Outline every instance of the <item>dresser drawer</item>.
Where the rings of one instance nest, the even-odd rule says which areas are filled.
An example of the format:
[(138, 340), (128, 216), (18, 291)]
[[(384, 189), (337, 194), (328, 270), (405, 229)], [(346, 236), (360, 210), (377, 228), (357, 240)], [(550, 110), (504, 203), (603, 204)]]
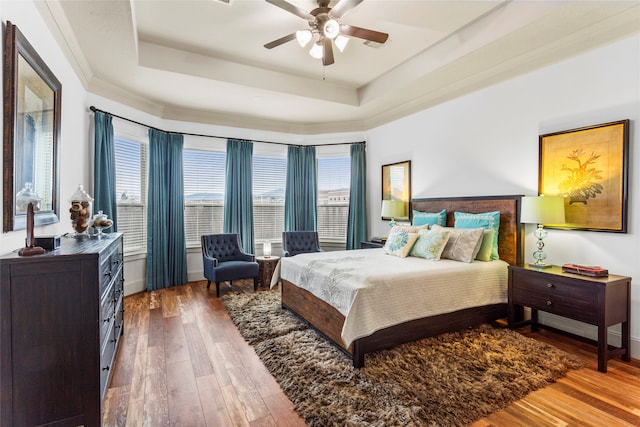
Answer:
[(103, 343), (109, 331), (113, 326), (115, 318), (115, 302), (113, 296), (113, 285), (103, 296), (100, 303), (100, 315), (99, 319), (100, 325), (100, 343)]

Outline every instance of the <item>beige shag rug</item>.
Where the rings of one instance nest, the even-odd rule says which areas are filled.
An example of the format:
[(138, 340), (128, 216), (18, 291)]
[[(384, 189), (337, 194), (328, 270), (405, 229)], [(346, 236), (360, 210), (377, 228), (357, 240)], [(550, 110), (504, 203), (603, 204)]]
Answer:
[(486, 415), (501, 409), (532, 391), (555, 381), (569, 370), (583, 367), (583, 361), (554, 347), (523, 336), (513, 331), (485, 325), (456, 333), (449, 333), (367, 355), (364, 369), (354, 369), (349, 358), (290, 311), (281, 308), (279, 290), (253, 293), (226, 294), (222, 300), (233, 321), (295, 406), (298, 413), (312, 426), (465, 426)]

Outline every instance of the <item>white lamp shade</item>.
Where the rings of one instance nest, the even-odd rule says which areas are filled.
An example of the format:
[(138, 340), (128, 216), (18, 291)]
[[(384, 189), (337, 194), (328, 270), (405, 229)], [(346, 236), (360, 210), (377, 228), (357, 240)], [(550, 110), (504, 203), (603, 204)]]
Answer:
[(401, 201), (397, 200), (383, 200), (382, 205), (381, 216), (384, 218), (396, 218), (405, 216), (404, 207), (405, 203)]
[(271, 246), (271, 242), (265, 241), (263, 244), (263, 256), (268, 257), (271, 255), (271, 250), (272, 250)]
[(320, 59), (323, 57), (324, 51), (322, 44), (319, 42), (316, 43), (314, 43), (314, 44), (310, 50), (309, 53), (312, 57), (316, 59)]
[(332, 39), (336, 38), (339, 34), (340, 29), (339, 25), (337, 21), (333, 19), (330, 19), (325, 22), (323, 29), (324, 36), (328, 37), (328, 38)]
[(298, 30), (300, 31), (296, 31), (296, 39), (300, 46), (302, 47), (306, 46), (308, 42), (312, 39), (312, 34), (310, 30)]
[(558, 196), (534, 196), (530, 197), (523, 197), (521, 201), (521, 223), (546, 224), (561, 224), (565, 223), (564, 201), (564, 197)]
[(341, 53), (342, 52), (343, 52), (345, 48), (349, 41), (349, 38), (341, 35), (338, 35), (334, 41), (334, 43)]

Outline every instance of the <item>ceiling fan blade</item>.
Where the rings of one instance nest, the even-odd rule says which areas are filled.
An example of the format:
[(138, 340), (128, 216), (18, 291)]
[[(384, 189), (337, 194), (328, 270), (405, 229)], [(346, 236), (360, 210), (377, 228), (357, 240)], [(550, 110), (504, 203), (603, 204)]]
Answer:
[(293, 14), (307, 20), (315, 18), (311, 14), (283, 0), (266, 0), (267, 2), (272, 4)]
[(333, 18), (339, 19), (364, 0), (341, 0), (332, 8), (330, 13)]
[(290, 34), (270, 42), (264, 45), (265, 48), (270, 49), (271, 49), (285, 43), (295, 39), (296, 37), (296, 33), (292, 33)]
[(332, 41), (330, 38), (326, 37), (323, 40), (323, 65), (325, 66), (330, 65), (334, 63), (334, 58), (332, 45)]
[(340, 24), (340, 31), (342, 34), (363, 39), (372, 41), (378, 43), (382, 44), (386, 42), (389, 36), (388, 34), (372, 30), (344, 24)]

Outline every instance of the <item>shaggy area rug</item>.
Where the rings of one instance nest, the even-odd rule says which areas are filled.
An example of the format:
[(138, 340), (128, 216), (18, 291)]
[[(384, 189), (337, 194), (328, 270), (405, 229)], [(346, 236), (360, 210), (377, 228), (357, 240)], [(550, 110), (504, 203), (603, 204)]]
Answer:
[(523, 336), (515, 332), (486, 325), (456, 333), (449, 333), (367, 355), (364, 369), (354, 369), (348, 357), (291, 312), (281, 308), (279, 290), (253, 293), (226, 294), (222, 300), (234, 323), (294, 404), (298, 413), (312, 426), (463, 426), (502, 408), (564, 375), (568, 370), (583, 367), (583, 361), (554, 347)]

